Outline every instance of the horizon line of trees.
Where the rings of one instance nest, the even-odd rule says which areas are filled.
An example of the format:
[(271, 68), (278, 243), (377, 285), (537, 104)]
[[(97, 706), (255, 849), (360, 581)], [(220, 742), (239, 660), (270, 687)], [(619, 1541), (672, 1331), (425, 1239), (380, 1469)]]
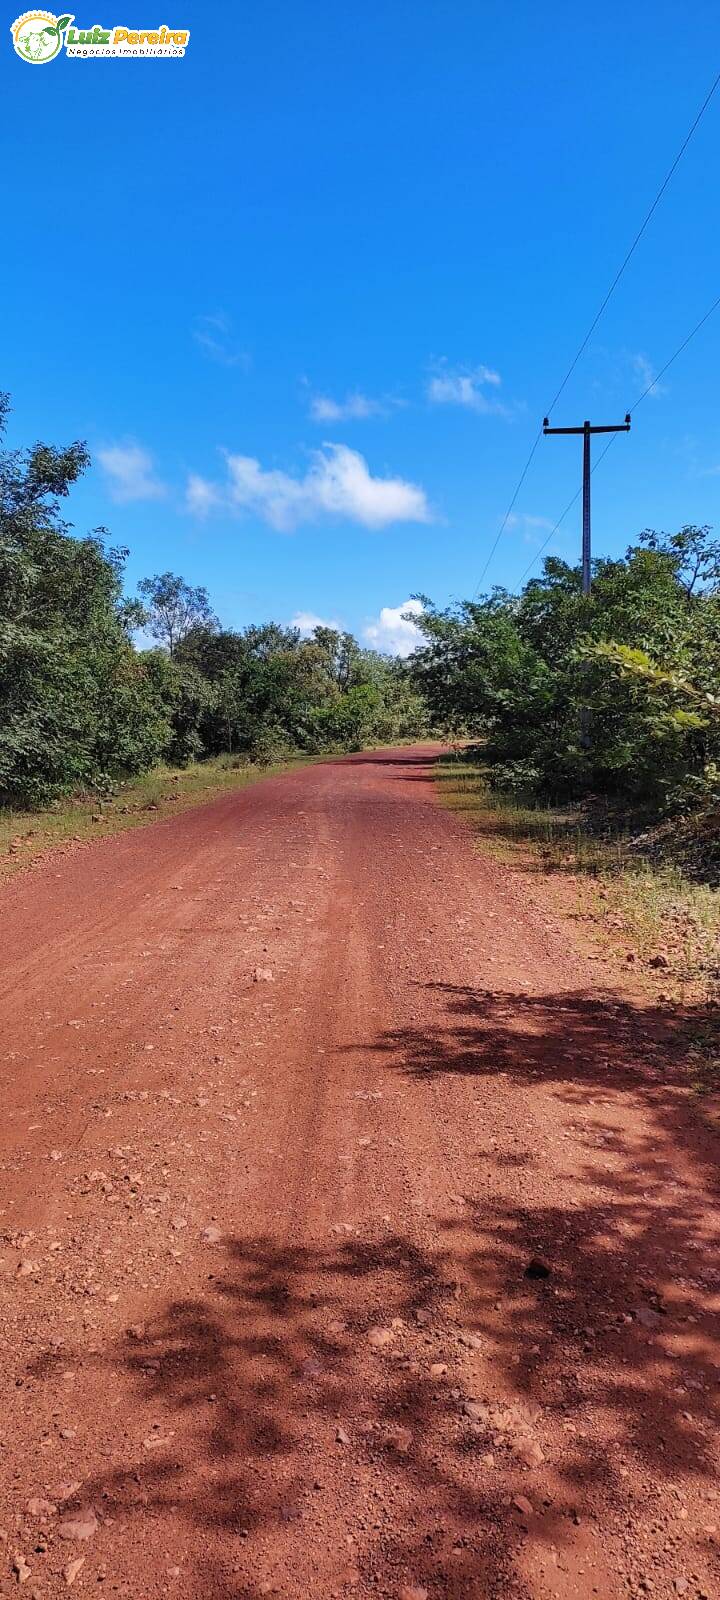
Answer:
[[(363, 648), (351, 634), (320, 626), (306, 639), (297, 629), (272, 622), (237, 630), (220, 627), (206, 591), (169, 572), (141, 580), (136, 599), (123, 594), (125, 550), (111, 548), (105, 528), (77, 538), (61, 514), (61, 502), (90, 463), (86, 446), (77, 442), (61, 450), (40, 443), (26, 451), (0, 451), (0, 805), (36, 807), (72, 790), (106, 790), (162, 761), (178, 764), (218, 756), (264, 762), (295, 752), (322, 753), (434, 734), (472, 740), (481, 750), (491, 783), (531, 798), (580, 800), (595, 793), (625, 800), (628, 809), (659, 814), (693, 807), (720, 825), (720, 545), (709, 528), (687, 525), (672, 535), (646, 530), (622, 558), (594, 561), (592, 596), (583, 596), (580, 567), (550, 556), (517, 596), (504, 589), (442, 609), (423, 596), (418, 649), (405, 661)], [(8, 399), (0, 395), (0, 437), (7, 417)], [(138, 630), (156, 641), (152, 648), (137, 648)]]

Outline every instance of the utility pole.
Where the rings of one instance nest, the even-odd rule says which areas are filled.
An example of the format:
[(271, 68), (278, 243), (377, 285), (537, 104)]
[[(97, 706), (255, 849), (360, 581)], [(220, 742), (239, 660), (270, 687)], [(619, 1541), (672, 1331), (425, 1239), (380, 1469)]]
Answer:
[(630, 413), (627, 413), (623, 425), (593, 425), (587, 420), (579, 427), (551, 428), (547, 416), (543, 421), (543, 435), (583, 435), (583, 514), (582, 537), (582, 593), (587, 596), (591, 591), (591, 530), (590, 497), (591, 461), (590, 436), (594, 434), (613, 433), (630, 430), (631, 422)]
[[(543, 420), (543, 434), (583, 435), (582, 565), (582, 592), (585, 597), (591, 594), (591, 517), (590, 504), (591, 450), (590, 439), (593, 434), (629, 431), (631, 423), (630, 413), (626, 413), (624, 424), (592, 426), (589, 420), (585, 420), (581, 427), (551, 428), (547, 416)], [(591, 743), (591, 723), (589, 706), (584, 705), (580, 715), (580, 740), (582, 748), (589, 750)]]

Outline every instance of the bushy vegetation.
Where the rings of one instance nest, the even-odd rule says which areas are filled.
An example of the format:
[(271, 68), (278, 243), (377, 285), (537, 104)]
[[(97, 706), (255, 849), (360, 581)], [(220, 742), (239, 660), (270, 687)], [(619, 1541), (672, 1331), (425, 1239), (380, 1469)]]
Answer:
[(718, 765), (720, 758), (720, 545), (707, 528), (686, 527), (672, 536), (646, 531), (623, 559), (595, 561), (591, 597), (582, 595), (581, 570), (553, 557), (545, 561), (542, 575), (527, 584), (518, 597), (498, 588), (490, 596), (439, 611), (428, 602), (419, 623), (426, 638), (414, 661), (415, 681), (429, 704), (435, 724), (480, 741), (490, 780), (498, 787), (544, 798), (579, 798), (592, 794), (619, 797), (630, 807), (660, 813), (693, 805), (720, 812)]
[[(0, 802), (7, 806), (37, 806), (79, 789), (102, 791), (163, 761), (180, 764), (220, 754), (267, 762), (289, 753), (354, 748), (422, 733), (425, 708), (404, 663), (361, 648), (353, 636), (318, 627), (311, 640), (275, 623), (234, 631), (220, 628), (206, 593), (169, 572), (141, 581), (137, 601), (123, 596), (124, 550), (110, 548), (103, 528), (77, 539), (61, 516), (61, 502), (89, 463), (85, 445), (76, 443), (61, 451), (40, 444), (27, 451), (0, 452)], [(158, 642), (153, 649), (137, 648), (138, 630)], [(7, 412), (7, 401), (0, 400), (0, 431)]]

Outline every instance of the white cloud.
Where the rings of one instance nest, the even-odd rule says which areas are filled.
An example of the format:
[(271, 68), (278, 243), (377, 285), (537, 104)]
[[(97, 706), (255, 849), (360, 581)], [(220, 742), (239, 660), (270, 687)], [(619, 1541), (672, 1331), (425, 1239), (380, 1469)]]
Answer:
[(500, 375), (482, 364), (472, 368), (451, 369), (444, 361), (439, 363), (436, 372), (430, 377), (427, 387), (427, 396), (431, 403), (460, 406), (480, 413), (508, 415), (507, 408), (497, 400), (490, 399), (484, 391), (488, 388), (497, 389), (501, 383)]
[(378, 617), (364, 628), (363, 633), (364, 638), (373, 648), (382, 652), (407, 657), (423, 641), (423, 635), (411, 618), (421, 615), (423, 610), (422, 601), (415, 599), (409, 599), (395, 607), (386, 606), (381, 609)]
[(191, 473), (188, 478), (186, 489), (186, 507), (192, 513), (201, 517), (222, 503), (222, 494), (214, 484), (195, 473)]
[(658, 398), (668, 392), (667, 386), (654, 381), (654, 370), (649, 360), (641, 353), (637, 353), (631, 358), (634, 371), (642, 385), (643, 390), (651, 397)]
[(320, 395), (313, 396), (310, 403), (310, 414), (314, 421), (331, 422), (346, 420), (361, 420), (385, 414), (386, 408), (383, 402), (369, 397), (359, 392), (346, 394), (344, 400), (338, 401), (328, 396)]
[(335, 516), (375, 529), (397, 522), (430, 522), (431, 513), (425, 493), (420, 487), (400, 478), (373, 477), (363, 456), (343, 444), (327, 443), (312, 453), (311, 464), (304, 476), (296, 477), (281, 470), (263, 468), (256, 458), (227, 452), (228, 482), (223, 488), (195, 475), (188, 480), (187, 507), (196, 512), (221, 504), (232, 510), (253, 512), (278, 531), (289, 531), (302, 522), (315, 520), (324, 515)]
[(117, 502), (125, 502), (163, 498), (167, 492), (166, 487), (154, 474), (154, 465), (152, 456), (138, 444), (131, 442), (104, 447), (97, 451), (97, 458), (109, 481), (111, 495)]
[(317, 627), (329, 628), (339, 632), (343, 631), (342, 625), (338, 620), (323, 618), (313, 613), (300, 610), (291, 618), (290, 627), (297, 627), (303, 639), (311, 637)]
[(248, 353), (240, 348), (233, 336), (231, 320), (222, 312), (198, 317), (193, 327), (193, 338), (205, 355), (218, 364), (230, 367), (241, 367), (247, 370), (251, 363), (251, 359)]
[(543, 516), (524, 513), (511, 513), (506, 520), (506, 524), (509, 529), (521, 530), (524, 542), (531, 545), (541, 543), (540, 534), (549, 530), (554, 527), (554, 523), (549, 519)]

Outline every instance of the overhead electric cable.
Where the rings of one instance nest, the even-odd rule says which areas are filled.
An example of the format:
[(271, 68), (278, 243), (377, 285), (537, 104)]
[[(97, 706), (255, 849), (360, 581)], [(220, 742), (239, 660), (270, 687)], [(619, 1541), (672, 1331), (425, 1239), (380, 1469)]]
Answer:
[(473, 599), (477, 595), (484, 580), (486, 574), (509, 520), (520, 491), (542, 436), (542, 426), (538, 431), (530, 452), (499, 530), (487, 558), (474, 592)]
[[(629, 408), (630, 415), (634, 412), (657, 385), (669, 369), (690, 343), (720, 305), (719, 295), (651, 381)], [(528, 573), (543, 553), (580, 495), (582, 490), (578, 489), (519, 580), (521, 585)], [(617, 437), (614, 433), (592, 468), (592, 474), (603, 460)]]
[[(581, 495), (581, 488), (578, 488), (559, 518), (523, 573), (519, 581), (521, 586), (525, 578), (542, 554)], [(603, 450), (591, 468), (591, 477), (600, 464), (615, 441), (617, 434), (612, 434)]]
[[(720, 73), (718, 73), (703, 102), (617, 272), (551, 403), (546, 409), (545, 415), (549, 417), (580, 359), (644, 233), (720, 83)], [(508, 523), (518, 496), (542, 436), (542, 427), (535, 439), (500, 527), (487, 558), (474, 592), (477, 595)]]
[(558, 389), (554, 399), (545, 414), (549, 417), (584, 351), (643, 235), (684, 154), (720, 82), (720, 72), (716, 77), (665, 177), (608, 290)]
[(687, 347), (696, 335), (720, 305), (720, 295), (719, 295), (669, 359), (630, 408), (631, 414), (656, 386), (674, 362)]

